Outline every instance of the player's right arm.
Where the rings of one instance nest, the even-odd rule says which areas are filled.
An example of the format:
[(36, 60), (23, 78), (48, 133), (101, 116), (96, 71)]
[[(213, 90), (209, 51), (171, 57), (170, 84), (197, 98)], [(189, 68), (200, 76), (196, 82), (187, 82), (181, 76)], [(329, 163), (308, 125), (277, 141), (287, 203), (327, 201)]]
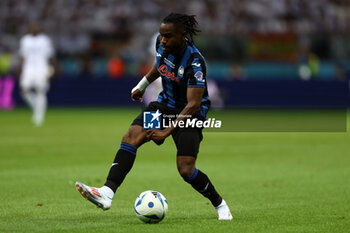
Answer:
[(16, 71), (16, 75), (18, 79), (19, 79), (19, 78), (21, 74), (23, 69), (24, 59), (25, 50), (24, 46), (25, 47), (24, 43), (26, 36), (22, 37), (19, 43), (19, 52), (18, 50), (19, 60), (18, 65)]
[(157, 69), (157, 65), (155, 62), (152, 68), (131, 91), (131, 98), (133, 101), (137, 101), (138, 99), (141, 103), (143, 100), (143, 95), (148, 85), (158, 78), (160, 75)]

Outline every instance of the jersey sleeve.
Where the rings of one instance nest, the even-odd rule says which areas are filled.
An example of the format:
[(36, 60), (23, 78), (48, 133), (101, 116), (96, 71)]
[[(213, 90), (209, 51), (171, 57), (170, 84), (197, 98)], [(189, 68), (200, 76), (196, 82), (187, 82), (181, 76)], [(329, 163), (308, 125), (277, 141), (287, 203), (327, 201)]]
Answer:
[(188, 87), (205, 87), (206, 70), (206, 66), (205, 62), (203, 58), (199, 56), (195, 56), (191, 61), (188, 66), (188, 72), (187, 70), (188, 79)]

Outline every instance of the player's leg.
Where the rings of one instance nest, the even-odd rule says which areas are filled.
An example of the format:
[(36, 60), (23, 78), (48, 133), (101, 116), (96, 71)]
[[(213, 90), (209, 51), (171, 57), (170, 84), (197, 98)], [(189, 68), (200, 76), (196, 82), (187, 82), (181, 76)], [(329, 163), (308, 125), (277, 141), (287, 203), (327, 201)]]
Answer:
[(32, 118), (31, 119), (34, 124), (36, 124), (36, 118), (35, 120), (36, 114), (35, 116), (36, 102), (36, 94), (33, 90), (35, 87), (35, 77), (33, 71), (26, 69), (25, 68), (21, 75), (20, 82), (21, 93), (22, 97), (33, 112), (32, 114)]
[(191, 186), (205, 197), (209, 199), (217, 212), (219, 220), (231, 220), (232, 218), (230, 211), (226, 203), (218, 193), (210, 180), (206, 174), (196, 168), (196, 159), (199, 149), (199, 145), (202, 139), (201, 131), (194, 129), (187, 129), (181, 130), (174, 134), (174, 140), (176, 144), (178, 152), (177, 153), (177, 167), (180, 174), (187, 183), (191, 184)]
[(114, 195), (117, 189), (122, 183), (126, 176), (133, 166), (136, 155), (137, 149), (139, 147), (144, 143), (148, 141), (148, 137), (145, 129), (144, 129), (139, 125), (131, 125), (128, 131), (124, 136), (122, 140), (121, 146), (116, 155), (108, 174), (106, 182), (104, 186), (100, 188), (96, 188), (85, 185), (80, 182), (76, 182), (76, 188), (81, 194), (85, 198), (104, 210), (110, 209)]
[(47, 106), (47, 98), (46, 93), (47, 93), (45, 88), (36, 88), (34, 95), (35, 95), (34, 100), (34, 117), (33, 119), (36, 126), (41, 126), (43, 123), (45, 119), (45, 117)]
[(137, 149), (144, 143), (148, 141), (148, 137), (146, 131), (142, 126), (138, 125), (131, 125), (127, 133), (123, 137), (121, 145), (118, 151), (110, 169), (105, 185), (113, 190), (114, 193), (121, 184), (132, 167), (136, 156)]
[(23, 98), (27, 104), (31, 109), (34, 109), (34, 103), (35, 95), (31, 92), (30, 88), (24, 87), (22, 88), (21, 89), (21, 94)]
[(35, 96), (31, 90), (32, 84), (32, 79), (29, 73), (25, 71), (21, 74), (20, 83), (21, 94), (23, 98), (28, 105), (31, 109), (34, 109)]
[(41, 126), (45, 120), (45, 116), (47, 107), (47, 90), (49, 89), (49, 85), (46, 73), (42, 71), (37, 73), (34, 80), (33, 81), (33, 86), (35, 91), (34, 94), (34, 104), (33, 108), (34, 114), (34, 118), (33, 118), (35, 126)]
[(32, 111), (32, 115), (31, 120), (35, 125), (35, 102), (36, 96), (34, 92), (32, 90), (30, 86), (26, 84), (21, 86), (21, 95), (22, 97), (25, 101)]
[[(121, 185), (124, 180), (126, 176), (133, 166), (136, 155), (137, 150), (141, 145), (150, 140), (143, 126), (143, 112), (140, 115), (136, 117), (129, 129), (127, 133), (123, 136), (121, 145), (110, 168), (106, 181), (104, 186), (100, 188), (96, 188), (90, 187), (79, 182), (76, 182), (77, 189), (84, 197), (92, 202), (96, 205), (104, 210), (109, 209), (111, 205), (112, 200), (117, 189)], [(158, 103), (154, 102), (147, 107), (144, 111), (155, 111), (161, 108)]]

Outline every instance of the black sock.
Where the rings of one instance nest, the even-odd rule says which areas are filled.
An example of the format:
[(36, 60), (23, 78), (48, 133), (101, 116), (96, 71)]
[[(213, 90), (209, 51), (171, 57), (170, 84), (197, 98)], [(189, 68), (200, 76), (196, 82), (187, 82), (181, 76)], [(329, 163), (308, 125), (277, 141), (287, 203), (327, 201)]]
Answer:
[(114, 193), (121, 184), (132, 167), (135, 159), (136, 155), (137, 148), (133, 146), (126, 143), (121, 143), (120, 149), (118, 151), (115, 158), (111, 168), (110, 169), (105, 186), (107, 186), (113, 190)]
[(222, 200), (221, 196), (218, 194), (213, 185), (209, 179), (207, 175), (206, 175), (196, 168), (193, 173), (189, 178), (183, 179), (187, 182), (192, 185), (192, 187), (200, 193), (205, 197), (209, 199), (214, 207), (216, 207), (221, 204)]

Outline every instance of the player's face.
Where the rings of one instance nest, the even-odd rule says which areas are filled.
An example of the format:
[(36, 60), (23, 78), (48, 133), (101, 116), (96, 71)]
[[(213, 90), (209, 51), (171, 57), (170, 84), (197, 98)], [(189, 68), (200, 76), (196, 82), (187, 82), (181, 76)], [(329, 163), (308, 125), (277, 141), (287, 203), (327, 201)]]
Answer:
[(185, 41), (185, 35), (186, 35), (183, 29), (179, 28), (177, 28), (174, 24), (170, 23), (161, 23), (159, 33), (160, 31), (160, 40), (161, 46), (162, 46), (165, 53), (175, 53), (180, 50), (183, 46)]
[(40, 26), (36, 24), (32, 24), (31, 26), (30, 24), (30, 32), (31, 34), (36, 35), (40, 33)]

